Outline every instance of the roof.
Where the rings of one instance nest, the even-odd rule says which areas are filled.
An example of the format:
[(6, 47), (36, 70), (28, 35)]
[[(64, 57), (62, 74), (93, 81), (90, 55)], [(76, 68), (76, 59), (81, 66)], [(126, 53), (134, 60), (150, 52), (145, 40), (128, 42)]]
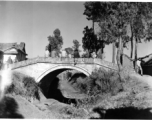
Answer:
[(14, 43), (0, 43), (0, 51), (3, 51), (4, 52), (9, 49), (14, 48), (21, 51), (23, 53), (27, 55), (25, 49), (25, 43), (21, 42), (20, 44)]

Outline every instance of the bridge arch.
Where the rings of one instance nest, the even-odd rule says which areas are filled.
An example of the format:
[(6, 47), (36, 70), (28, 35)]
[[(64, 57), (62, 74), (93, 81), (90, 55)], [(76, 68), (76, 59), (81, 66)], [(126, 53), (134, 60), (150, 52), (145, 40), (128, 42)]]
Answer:
[[(44, 77), (50, 73), (58, 70), (60, 72), (56, 73), (58, 74), (66, 70), (72, 69), (70, 70), (76, 70), (81, 72), (87, 76), (88, 76), (92, 73), (89, 73), (86, 69), (76, 66), (72, 66), (68, 65), (70, 66), (65, 65), (67, 66), (63, 65), (62, 66), (60, 65), (50, 68), (41, 74), (36, 80), (36, 82), (40, 82)], [(55, 75), (55, 74), (54, 73), (54, 75)]]
[(66, 65), (57, 65), (59, 66), (55, 66), (47, 70), (40, 75), (36, 80), (36, 81), (39, 85), (39, 88), (40, 86), (42, 92), (46, 98), (52, 98), (52, 97), (55, 93), (55, 96), (61, 97), (63, 95), (59, 94), (62, 93), (57, 90), (58, 86), (57, 83), (58, 85), (59, 79), (57, 77), (59, 74), (66, 70), (75, 70), (79, 71), (85, 75), (88, 76), (91, 74), (87, 71), (88, 70), (77, 66), (68, 65), (70, 66)]

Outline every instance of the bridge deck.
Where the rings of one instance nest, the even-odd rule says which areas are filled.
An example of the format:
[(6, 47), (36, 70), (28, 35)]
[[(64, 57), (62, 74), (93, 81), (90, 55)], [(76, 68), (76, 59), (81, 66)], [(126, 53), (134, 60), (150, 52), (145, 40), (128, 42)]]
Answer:
[(14, 69), (30, 65), (38, 63), (45, 63), (60, 64), (75, 64), (73, 65), (80, 64), (95, 64), (105, 67), (116, 70), (118, 70), (118, 66), (117, 65), (110, 62), (95, 58), (96, 59), (90, 58), (59, 58), (43, 57), (36, 57), (38, 58), (34, 58), (19, 62), (15, 63), (10, 66), (12, 70), (13, 69)]

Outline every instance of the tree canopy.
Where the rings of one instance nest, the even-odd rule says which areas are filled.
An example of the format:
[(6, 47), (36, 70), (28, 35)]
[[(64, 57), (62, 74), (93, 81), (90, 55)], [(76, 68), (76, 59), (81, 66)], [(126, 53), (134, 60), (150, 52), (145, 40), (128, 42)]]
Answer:
[(78, 50), (80, 46), (80, 45), (79, 41), (75, 39), (74, 41), (73, 39), (73, 45), (74, 43), (73, 48), (77, 50)]
[(93, 52), (97, 52), (100, 48), (104, 47), (104, 41), (100, 40), (101, 39), (96, 37), (98, 36), (94, 34), (93, 29), (88, 27), (87, 25), (84, 29), (83, 33), (84, 35), (82, 39), (83, 46), (82, 44), (82, 46), (85, 51), (88, 50), (89, 53)]
[(56, 50), (54, 51), (58, 50), (62, 47), (63, 43), (63, 37), (62, 39), (61, 33), (59, 29), (55, 29), (53, 33), (54, 33), (54, 36), (48, 36), (49, 46), (48, 44), (49, 50), (50, 52), (54, 50)]
[[(100, 36), (100, 39), (104, 40), (106, 44), (114, 43), (118, 42), (120, 44), (117, 44), (118, 49), (117, 54), (117, 62), (119, 67), (120, 65), (120, 58), (123, 53), (123, 49), (129, 41), (134, 39), (137, 42), (141, 42), (141, 39), (146, 38), (145, 40), (151, 40), (151, 23), (147, 24), (151, 18), (152, 8), (152, 4), (150, 3), (136, 2), (87, 2), (84, 4), (85, 8), (84, 15), (86, 15), (88, 20), (94, 20), (94, 21), (99, 23), (100, 31), (98, 31), (98, 39)], [(83, 46), (86, 48), (86, 44), (90, 48), (94, 46), (94, 44), (90, 44), (94, 42), (95, 42), (95, 40), (92, 42), (91, 40), (93, 39), (88, 39), (87, 42), (85, 41)], [(90, 35), (86, 35), (91, 37), (91, 32), (88, 32)], [(85, 31), (89, 31), (88, 27)], [(127, 33), (131, 33), (131, 35), (129, 34)], [(137, 50), (137, 46), (136, 44), (136, 48)]]

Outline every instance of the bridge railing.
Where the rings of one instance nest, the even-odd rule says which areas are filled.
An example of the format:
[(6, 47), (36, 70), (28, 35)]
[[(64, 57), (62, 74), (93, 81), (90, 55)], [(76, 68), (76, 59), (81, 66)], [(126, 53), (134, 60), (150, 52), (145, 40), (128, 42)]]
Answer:
[(118, 69), (117, 65), (110, 62), (95, 58), (96, 59), (92, 58), (59, 58), (43, 57), (36, 57), (38, 58), (34, 58), (19, 62), (15, 63), (10, 66), (12, 70), (13, 69), (18, 68), (34, 64), (39, 63), (48, 63), (59, 64), (63, 63), (67, 64), (71, 63), (69, 64), (96, 64), (110, 68), (114, 69)]

